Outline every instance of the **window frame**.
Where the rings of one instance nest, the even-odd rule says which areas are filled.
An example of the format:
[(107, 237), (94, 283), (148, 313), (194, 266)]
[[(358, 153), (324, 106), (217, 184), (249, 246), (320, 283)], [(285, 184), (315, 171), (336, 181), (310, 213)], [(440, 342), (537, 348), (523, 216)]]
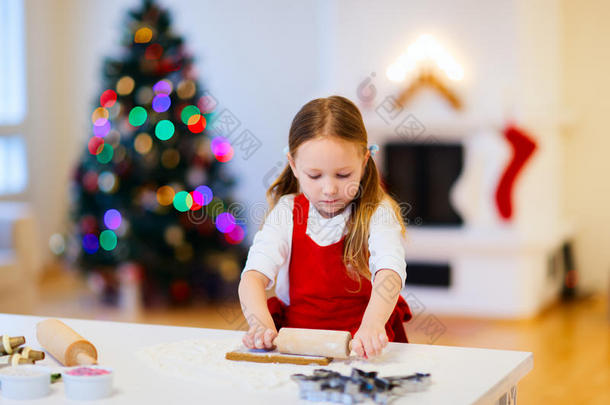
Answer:
[[(5, 25), (4, 29), (0, 27), (0, 32), (6, 39), (4, 44), (0, 43), (0, 64), (5, 59), (16, 60), (13, 66), (4, 67), (0, 66), (0, 74), (7, 75), (17, 72), (17, 77), (8, 79), (18, 81), (15, 87), (6, 97), (19, 97), (19, 101), (22, 105), (15, 115), (14, 120), (0, 121), (0, 142), (9, 137), (19, 137), (23, 145), (24, 174), (25, 180), (19, 190), (0, 190), (0, 200), (22, 196), (27, 193), (29, 184), (29, 173), (28, 150), (25, 136), (29, 112), (28, 107), (27, 69), (26, 56), (26, 29), (25, 6), (23, 0), (0, 0), (0, 26)], [(4, 18), (12, 22), (3, 25)], [(14, 41), (9, 46), (5, 45), (10, 41)], [(16, 39), (12, 36), (17, 35), (20, 37)], [(6, 86), (7, 90), (11, 86)]]

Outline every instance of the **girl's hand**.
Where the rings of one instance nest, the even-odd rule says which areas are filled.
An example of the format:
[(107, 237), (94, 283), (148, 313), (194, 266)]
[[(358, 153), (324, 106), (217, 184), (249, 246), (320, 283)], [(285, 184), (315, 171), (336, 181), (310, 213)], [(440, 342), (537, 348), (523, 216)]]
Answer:
[(242, 339), (243, 344), (248, 348), (253, 349), (270, 349), (274, 348), (273, 341), (278, 334), (275, 327), (270, 328), (259, 324), (251, 326)]
[(381, 354), (383, 350), (388, 344), (388, 339), (384, 325), (368, 325), (362, 324), (354, 336), (352, 343), (352, 348), (359, 357), (366, 358), (373, 357)]

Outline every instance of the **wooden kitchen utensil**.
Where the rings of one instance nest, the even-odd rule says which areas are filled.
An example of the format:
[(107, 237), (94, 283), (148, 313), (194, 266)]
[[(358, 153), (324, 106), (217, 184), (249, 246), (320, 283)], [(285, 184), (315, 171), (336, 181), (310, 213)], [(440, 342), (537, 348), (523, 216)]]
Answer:
[(56, 319), (48, 319), (37, 323), (37, 337), (39, 344), (61, 363), (66, 366), (85, 365), (97, 364), (97, 351), (93, 344), (85, 339), (64, 323)]
[(243, 348), (227, 353), (224, 357), (230, 360), (237, 360), (269, 363), (270, 362), (301, 364), (312, 364), (327, 365), (335, 358), (348, 358), (351, 351), (351, 333), (346, 331), (293, 328), (281, 328), (273, 342), (276, 347), (273, 351)]

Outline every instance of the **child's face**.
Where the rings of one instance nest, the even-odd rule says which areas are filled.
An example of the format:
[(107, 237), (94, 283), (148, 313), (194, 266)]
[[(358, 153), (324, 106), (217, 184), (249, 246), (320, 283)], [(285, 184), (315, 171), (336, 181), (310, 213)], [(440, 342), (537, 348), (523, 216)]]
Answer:
[(365, 166), (370, 153), (368, 150), (364, 156), (359, 152), (356, 144), (334, 137), (322, 137), (307, 141), (300, 145), (294, 159), (288, 153), (288, 159), (294, 175), (298, 179), (302, 191), (308, 199), (324, 217), (330, 218), (342, 212), (345, 207), (356, 197)]

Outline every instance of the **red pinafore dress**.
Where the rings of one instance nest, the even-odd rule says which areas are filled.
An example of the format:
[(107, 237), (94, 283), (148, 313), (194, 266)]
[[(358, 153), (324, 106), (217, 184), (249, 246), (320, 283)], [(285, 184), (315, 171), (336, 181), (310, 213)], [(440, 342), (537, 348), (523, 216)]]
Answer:
[[(360, 283), (348, 276), (346, 268), (342, 260), (345, 235), (337, 242), (328, 246), (319, 246), (306, 234), (309, 206), (307, 198), (301, 193), (296, 196), (294, 201), (293, 218), (292, 250), (289, 268), (289, 287), (290, 305), (286, 305), (276, 297), (269, 298), (267, 304), (277, 329), (284, 327), (306, 328), (349, 331), (354, 335), (358, 330), (371, 295), (372, 286), (370, 280), (360, 276)], [(385, 326), (389, 341), (408, 343), (403, 323), (413, 318), (410, 309), (403, 297), (399, 296), (398, 301)]]

